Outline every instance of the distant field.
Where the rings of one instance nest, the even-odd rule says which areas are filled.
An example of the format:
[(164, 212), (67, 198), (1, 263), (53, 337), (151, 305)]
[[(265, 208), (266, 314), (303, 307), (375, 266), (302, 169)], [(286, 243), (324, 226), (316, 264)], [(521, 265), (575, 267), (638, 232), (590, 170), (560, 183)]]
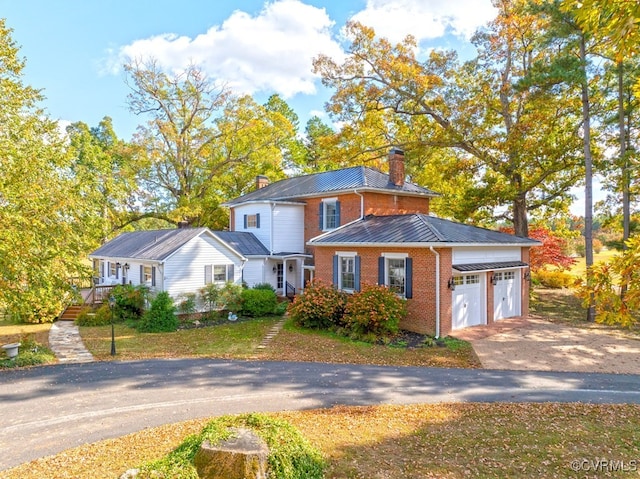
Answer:
[[(569, 273), (577, 277), (585, 276), (586, 268), (586, 261), (584, 257), (580, 258), (577, 258), (577, 260), (573, 267), (569, 271)], [(594, 264), (601, 261), (605, 261), (609, 259), (613, 256), (619, 252), (615, 250), (603, 250), (599, 253), (594, 254)]]

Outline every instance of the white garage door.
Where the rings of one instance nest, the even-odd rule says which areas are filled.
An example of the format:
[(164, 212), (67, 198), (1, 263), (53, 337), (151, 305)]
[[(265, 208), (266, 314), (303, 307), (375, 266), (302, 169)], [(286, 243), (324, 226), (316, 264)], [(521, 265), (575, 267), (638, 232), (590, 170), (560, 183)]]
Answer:
[(482, 291), (481, 287), (480, 274), (470, 274), (466, 275), (454, 276), (455, 289), (452, 293), (452, 299), (453, 305), (452, 310), (452, 329), (458, 329), (470, 326), (485, 324), (484, 303), (482, 300)]
[(494, 320), (512, 317), (520, 315), (520, 306), (519, 295), (520, 287), (518, 270), (507, 270), (493, 273), (495, 285), (494, 288)]

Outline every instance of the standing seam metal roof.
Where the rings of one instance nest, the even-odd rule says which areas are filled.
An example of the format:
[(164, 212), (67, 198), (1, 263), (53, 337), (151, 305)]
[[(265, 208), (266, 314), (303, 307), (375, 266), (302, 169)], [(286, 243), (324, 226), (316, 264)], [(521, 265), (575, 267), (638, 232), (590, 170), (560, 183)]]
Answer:
[(257, 238), (253, 233), (247, 232), (217, 231), (214, 231), (213, 234), (220, 239), (229, 245), (244, 256), (260, 256), (269, 255), (269, 251), (267, 249)]
[(281, 180), (225, 203), (226, 206), (232, 206), (251, 201), (284, 200), (293, 199), (346, 190), (362, 188), (369, 188), (391, 193), (404, 193), (428, 196), (438, 196), (438, 194), (426, 188), (421, 187), (414, 184), (405, 182), (403, 186), (396, 186), (389, 181), (389, 175), (365, 166), (358, 166), (342, 169), (305, 175)]
[(540, 243), (529, 238), (523, 238), (501, 232), (455, 222), (423, 214), (405, 214), (407, 215), (368, 216), (361, 220), (314, 239), (310, 242), (316, 245), (341, 243), (348, 244), (377, 243), (457, 243), (480, 244), (518, 244), (524, 246), (532, 246)]
[(207, 231), (207, 228), (180, 228), (176, 229), (172, 229), (141, 231), (123, 233), (105, 244), (90, 254), (95, 256), (138, 259), (156, 261), (161, 261), (165, 259), (192, 239)]

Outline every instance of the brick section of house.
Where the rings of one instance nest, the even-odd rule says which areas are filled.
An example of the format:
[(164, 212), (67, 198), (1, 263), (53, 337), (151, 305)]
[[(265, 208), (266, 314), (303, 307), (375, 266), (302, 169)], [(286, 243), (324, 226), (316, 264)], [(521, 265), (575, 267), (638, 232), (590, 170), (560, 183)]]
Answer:
[[(380, 216), (387, 215), (419, 213), (429, 214), (429, 197), (404, 196), (369, 192), (360, 193), (364, 199), (364, 216), (372, 214)], [(356, 220), (361, 216), (361, 197), (354, 193), (329, 196), (321, 198), (314, 198), (306, 199), (306, 203), (304, 215), (305, 220), (304, 231), (305, 243), (324, 232), (320, 228), (318, 214), (319, 206), (323, 199), (336, 198), (340, 203), (340, 226)], [(312, 252), (307, 246), (307, 254)]]
[[(363, 283), (377, 284), (378, 276), (378, 258), (384, 253), (407, 253), (413, 260), (413, 298), (407, 301), (408, 316), (400, 324), (401, 329), (432, 335), (436, 333), (436, 278), (435, 274), (436, 264), (436, 256), (427, 248), (407, 248), (367, 247), (351, 248), (347, 247), (338, 250), (334, 247), (319, 247), (315, 247), (316, 278), (330, 285), (333, 277), (332, 266), (332, 258), (337, 251), (355, 251), (361, 258), (361, 271), (360, 276)], [(447, 283), (451, 270), (451, 249), (435, 249), (440, 255), (440, 336), (446, 336), (451, 332), (452, 294), (447, 288)]]

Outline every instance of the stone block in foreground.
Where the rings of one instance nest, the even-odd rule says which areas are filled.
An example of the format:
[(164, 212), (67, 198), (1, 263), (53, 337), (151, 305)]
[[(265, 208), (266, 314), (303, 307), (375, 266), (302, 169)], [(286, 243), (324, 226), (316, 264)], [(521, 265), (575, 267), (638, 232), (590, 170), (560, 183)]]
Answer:
[(199, 478), (204, 479), (267, 479), (267, 473), (269, 449), (265, 442), (255, 434), (252, 430), (243, 428), (232, 428), (233, 437), (214, 445), (207, 441), (203, 442), (195, 457), (195, 465)]

